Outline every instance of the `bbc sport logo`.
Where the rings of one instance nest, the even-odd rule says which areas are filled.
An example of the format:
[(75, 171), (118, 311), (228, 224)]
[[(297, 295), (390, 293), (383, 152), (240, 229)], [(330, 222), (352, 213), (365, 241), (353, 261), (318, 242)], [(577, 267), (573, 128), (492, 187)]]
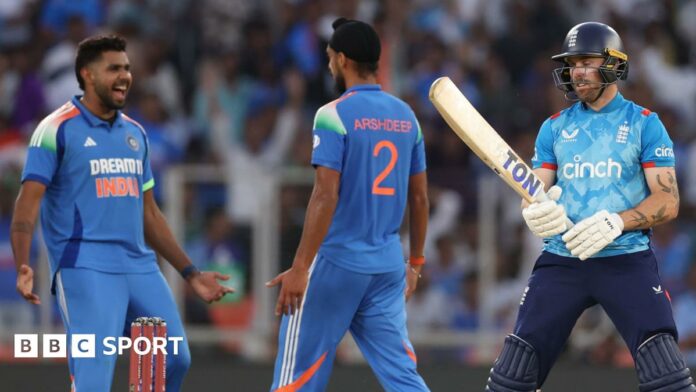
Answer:
[[(134, 339), (122, 336), (102, 338), (101, 347), (97, 347), (97, 340), (95, 334), (71, 334), (69, 355), (73, 358), (95, 358), (97, 351), (106, 356), (117, 355), (123, 355), (124, 351), (132, 348), (137, 355), (159, 354), (168, 355), (179, 355), (179, 344), (183, 341), (183, 337), (172, 336), (164, 337), (152, 337), (140, 336)], [(14, 334), (14, 358), (66, 358), (68, 354), (68, 340), (66, 334), (43, 334), (39, 345), (39, 334)], [(167, 343), (172, 343), (172, 353), (167, 353)], [(39, 346), (41, 346), (41, 355), (39, 355)]]

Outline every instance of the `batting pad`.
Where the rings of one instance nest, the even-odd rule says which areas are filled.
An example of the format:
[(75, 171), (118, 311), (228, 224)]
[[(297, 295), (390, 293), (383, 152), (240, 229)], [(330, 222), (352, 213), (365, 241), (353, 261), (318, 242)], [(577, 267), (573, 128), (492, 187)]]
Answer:
[(538, 362), (535, 350), (529, 343), (514, 335), (508, 335), (505, 340), (502, 351), (495, 363), (487, 382), (486, 391), (493, 392), (533, 392), (536, 390), (538, 374)]
[(636, 368), (638, 375), (640, 392), (691, 392), (696, 391), (693, 381), (675, 340), (671, 334), (661, 333), (647, 340), (638, 349), (636, 355)]

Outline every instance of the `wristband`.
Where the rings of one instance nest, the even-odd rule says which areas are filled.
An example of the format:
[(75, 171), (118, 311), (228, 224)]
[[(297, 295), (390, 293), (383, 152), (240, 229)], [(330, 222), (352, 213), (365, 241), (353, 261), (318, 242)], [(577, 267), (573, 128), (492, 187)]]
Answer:
[(410, 264), (415, 266), (424, 265), (426, 260), (424, 256), (420, 256), (422, 257), (409, 257), (408, 261), (409, 263)]
[(180, 271), (180, 275), (181, 275), (183, 279), (187, 280), (187, 278), (200, 272), (196, 266), (192, 264), (190, 264)]

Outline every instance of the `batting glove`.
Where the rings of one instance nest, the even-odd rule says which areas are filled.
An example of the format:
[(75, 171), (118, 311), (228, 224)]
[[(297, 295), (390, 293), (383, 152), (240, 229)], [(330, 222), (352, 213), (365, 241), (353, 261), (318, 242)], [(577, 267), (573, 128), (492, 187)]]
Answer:
[(562, 233), (567, 229), (566, 222), (568, 219), (564, 207), (557, 202), (562, 192), (561, 188), (557, 186), (552, 186), (547, 193), (548, 200), (541, 202), (536, 202), (523, 209), (522, 214), (527, 225), (534, 234), (542, 238), (550, 237)]
[(618, 214), (614, 213), (610, 213), (605, 210), (601, 210), (595, 214), (581, 221), (566, 233), (562, 237), (562, 238), (571, 254), (580, 258), (580, 260), (585, 260), (598, 252), (614, 241), (621, 234), (624, 227), (624, 222)]

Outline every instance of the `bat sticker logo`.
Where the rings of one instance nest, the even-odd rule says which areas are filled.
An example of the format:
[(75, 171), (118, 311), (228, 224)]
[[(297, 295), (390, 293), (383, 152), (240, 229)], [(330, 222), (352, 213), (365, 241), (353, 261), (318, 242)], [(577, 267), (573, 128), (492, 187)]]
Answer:
[(514, 181), (521, 184), (523, 189), (527, 191), (530, 196), (534, 197), (541, 188), (542, 182), (534, 174), (524, 162), (520, 160), (512, 150), (508, 150), (507, 153), (508, 158), (503, 165), (503, 168), (512, 174)]

